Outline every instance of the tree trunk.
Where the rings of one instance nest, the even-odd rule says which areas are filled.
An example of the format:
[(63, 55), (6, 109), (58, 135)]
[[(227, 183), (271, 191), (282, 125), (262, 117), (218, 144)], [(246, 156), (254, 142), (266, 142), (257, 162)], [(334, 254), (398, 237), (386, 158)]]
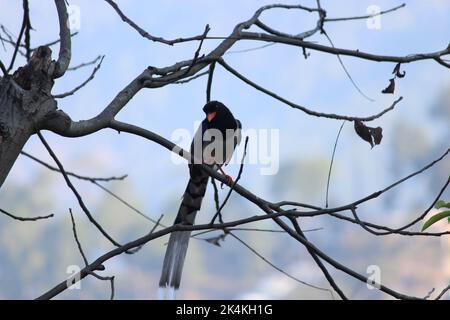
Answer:
[(30, 136), (40, 129), (45, 128), (46, 123), (57, 110), (56, 102), (50, 93), (53, 86), (53, 79), (49, 76), (48, 71), (51, 61), (51, 50), (47, 47), (40, 47), (34, 53), (27, 65), (18, 69), (12, 76), (6, 76), (0, 79), (0, 187), (2, 186), (11, 169), (25, 144), (28, 140)]

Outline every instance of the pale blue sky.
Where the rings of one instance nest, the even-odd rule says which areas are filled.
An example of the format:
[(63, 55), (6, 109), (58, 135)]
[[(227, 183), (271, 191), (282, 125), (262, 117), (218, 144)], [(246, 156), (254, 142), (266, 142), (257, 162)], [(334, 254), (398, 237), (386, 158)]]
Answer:
[[(362, 90), (376, 101), (369, 102), (357, 92), (345, 75), (335, 56), (312, 51), (309, 59), (305, 60), (299, 48), (276, 45), (268, 48), (247, 53), (225, 55), (226, 61), (256, 82), (300, 104), (319, 111), (359, 115), (374, 114), (388, 106), (401, 94), (405, 98), (394, 111), (372, 123), (385, 129), (383, 144), (371, 150), (366, 143), (358, 139), (349, 124), (344, 130), (336, 163), (336, 175), (350, 181), (355, 176), (367, 178), (363, 186), (343, 188), (341, 196), (348, 199), (364, 195), (392, 180), (386, 170), (384, 161), (389, 157), (390, 125), (402, 120), (423, 126), (429, 141), (436, 135), (434, 125), (420, 121), (436, 97), (450, 82), (448, 70), (430, 60), (403, 66), (408, 75), (398, 83), (395, 95), (383, 95), (379, 92), (386, 86), (394, 65), (343, 57), (346, 66)], [(73, 39), (73, 65), (90, 60), (100, 54), (106, 55), (103, 65), (94, 80), (77, 94), (60, 101), (59, 106), (76, 120), (92, 117), (102, 110), (118, 91), (149, 65), (166, 66), (193, 56), (197, 43), (182, 44), (172, 47), (147, 41), (121, 21), (109, 5), (102, 1), (70, 1), (71, 5), (80, 6), (80, 34)], [(87, 173), (94, 171), (98, 174), (128, 173), (140, 196), (148, 199), (149, 211), (156, 215), (164, 206), (160, 199), (183, 191), (187, 172), (184, 166), (174, 166), (167, 151), (161, 147), (124, 134), (119, 137), (108, 129), (98, 134), (75, 140), (47, 135), (66, 166)], [(328, 157), (340, 122), (315, 118), (292, 109), (244, 84), (218, 66), (215, 73), (212, 97), (228, 105), (247, 129), (280, 129), (280, 146), (281, 164), (285, 159)], [(326, 24), (327, 29), (336, 46), (383, 54), (399, 55), (440, 50), (446, 47), (450, 38), (450, 3), (446, 1), (409, 1), (405, 8), (381, 17), (381, 29), (367, 29), (365, 20)], [(194, 35), (202, 32), (205, 23), (211, 26), (210, 35), (224, 36), (230, 33), (235, 24), (249, 18), (256, 9), (271, 1), (151, 1), (128, 1), (118, 2), (124, 12), (152, 34), (169, 38)], [(175, 129), (184, 128), (193, 131), (194, 122), (202, 119), (206, 77), (185, 85), (175, 85), (156, 90), (142, 90), (116, 118), (145, 127), (169, 138)], [(57, 38), (58, 29), (53, 1), (31, 1), (34, 46)], [(286, 32), (297, 33), (314, 26), (316, 15), (290, 10), (274, 10), (263, 15), (263, 21)], [(384, 9), (403, 3), (399, 1), (323, 1), (329, 17), (365, 14), (368, 6), (375, 4)], [(272, 176), (259, 176), (260, 166), (247, 167), (242, 183), (254, 191), (270, 198), (272, 193), (263, 186), (270, 184)], [(8, 14), (2, 16), (2, 22), (12, 31), (18, 30), (21, 7), (16, 2), (1, 0), (1, 6)], [(55, 84), (54, 93), (67, 91), (85, 79), (92, 70), (86, 69), (69, 73)], [(11, 178), (26, 183), (27, 178), (19, 179), (36, 169), (27, 161), (19, 160)], [(32, 138), (25, 149), (46, 157), (45, 152)], [(257, 42), (241, 41), (232, 50), (258, 47)], [(201, 52), (209, 52), (219, 41), (206, 41)], [(326, 44), (324, 36), (314, 36), (311, 40)], [(325, 171), (318, 179), (325, 183)], [(306, 5), (314, 5), (315, 1), (304, 1)]]
[[(395, 95), (382, 95), (381, 90), (387, 86), (394, 64), (371, 62), (343, 56), (343, 61), (360, 88), (376, 102), (369, 102), (357, 92), (345, 75), (335, 56), (313, 51), (306, 61), (300, 48), (277, 45), (262, 50), (223, 56), (228, 63), (256, 82), (297, 103), (318, 111), (361, 116), (374, 114), (385, 108), (401, 95), (404, 99), (393, 112), (370, 124), (384, 127), (383, 143), (371, 150), (368, 144), (357, 138), (351, 125), (347, 124), (343, 131), (335, 164), (336, 178), (342, 185), (332, 188), (334, 205), (363, 196), (395, 180), (388, 163), (392, 160), (392, 146), (395, 126), (403, 122), (422, 128), (427, 149), (405, 137), (411, 148), (422, 154), (432, 147), (444, 150), (449, 146), (439, 144), (437, 137), (449, 129), (428, 121), (429, 108), (436, 102), (437, 96), (450, 87), (450, 73), (434, 61), (424, 61), (401, 66), (406, 72), (406, 77), (398, 81)], [(107, 55), (94, 80), (74, 96), (61, 100), (58, 105), (75, 120), (89, 118), (100, 112), (118, 91), (149, 65), (163, 67), (193, 56), (198, 43), (179, 44), (172, 47), (145, 40), (121, 20), (105, 1), (71, 0), (70, 4), (81, 8), (81, 27), (77, 36), (73, 38), (72, 65), (91, 60), (101, 53)], [(61, 138), (50, 133), (44, 133), (66, 167), (85, 174), (106, 175), (127, 173), (138, 198), (144, 199), (145, 211), (156, 218), (167, 207), (166, 200), (182, 194), (187, 180), (187, 168), (171, 164), (169, 152), (159, 146), (125, 134), (118, 135), (109, 129), (80, 139)], [(310, 117), (256, 91), (217, 66), (214, 78), (212, 97), (225, 103), (241, 121), (245, 128), (280, 130), (280, 154), (282, 164), (300, 159), (328, 160), (340, 122)], [(450, 42), (450, 1), (441, 0), (421, 1), (408, 1), (405, 8), (381, 17), (381, 30), (369, 30), (365, 20), (326, 24), (326, 29), (337, 47), (390, 55), (402, 55), (443, 50)], [(168, 38), (200, 34), (208, 22), (211, 28), (210, 35), (227, 36), (238, 22), (248, 19), (257, 8), (272, 1), (146, 1), (129, 0), (117, 2), (126, 14), (151, 34)], [(174, 130), (182, 127), (193, 131), (193, 123), (203, 117), (201, 110), (205, 100), (206, 77), (184, 85), (172, 85), (161, 89), (141, 91), (116, 118), (134, 123), (169, 138)], [(54, 40), (59, 33), (53, 1), (31, 0), (33, 46)], [(274, 10), (264, 14), (262, 19), (269, 25), (288, 33), (299, 33), (315, 24), (315, 14), (294, 11)], [(402, 3), (402, 1), (321, 1), (329, 17), (366, 14), (368, 5), (378, 5), (384, 10)], [(278, 200), (270, 187), (274, 176), (259, 176), (259, 165), (248, 165), (240, 182), (252, 191), (271, 200)], [(18, 1), (0, 0), (0, 21), (16, 34), (20, 26), (21, 5)], [(8, 193), (8, 184), (25, 185), (38, 168), (27, 159), (19, 159), (1, 192)], [(90, 68), (68, 73), (56, 82), (54, 93), (67, 91), (83, 81), (91, 72)], [(46, 159), (50, 159), (36, 139), (32, 138), (24, 149)], [(242, 41), (230, 50), (253, 48), (261, 43)], [(420, 188), (408, 188), (405, 197), (420, 198)], [(85, 198), (95, 204), (101, 193), (86, 191)], [(73, 199), (69, 193), (63, 199), (60, 207), (75, 206)], [(219, 41), (207, 41), (201, 51), (206, 53), (217, 45)], [(316, 35), (311, 40), (327, 45), (324, 36)], [(325, 186), (327, 171), (315, 178)], [(0, 48), (0, 59), (6, 59), (11, 55)], [(300, 3), (313, 6), (316, 1), (308, 0)], [(415, 168), (405, 164), (404, 174)], [(235, 174), (238, 170), (235, 166), (228, 170)], [(430, 153), (424, 160), (432, 159), (435, 155)]]

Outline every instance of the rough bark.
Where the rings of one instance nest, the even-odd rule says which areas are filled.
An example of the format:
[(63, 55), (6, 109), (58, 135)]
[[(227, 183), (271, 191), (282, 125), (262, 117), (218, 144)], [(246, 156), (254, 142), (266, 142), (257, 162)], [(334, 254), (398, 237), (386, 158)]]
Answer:
[(49, 120), (53, 118), (58, 114), (56, 102), (51, 95), (51, 90), (53, 86), (54, 82), (48, 71), (51, 64), (51, 50), (47, 47), (40, 47), (34, 53), (30, 60), (25, 66), (21, 67), (11, 76), (0, 78), (0, 187), (1, 187), (24, 145), (28, 140), (30, 136), (40, 129), (48, 127)]

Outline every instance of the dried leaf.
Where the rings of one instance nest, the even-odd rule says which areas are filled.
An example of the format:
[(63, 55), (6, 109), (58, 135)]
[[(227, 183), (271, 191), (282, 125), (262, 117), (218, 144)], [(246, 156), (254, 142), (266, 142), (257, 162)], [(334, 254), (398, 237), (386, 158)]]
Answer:
[(374, 127), (369, 127), (363, 124), (363, 122), (359, 120), (355, 120), (354, 125), (355, 131), (358, 135), (361, 138), (365, 141), (369, 142), (372, 148), (376, 145), (380, 144), (383, 136), (382, 133), (382, 128), (380, 127), (372, 128)]
[(396, 75), (399, 78), (403, 78), (405, 76), (406, 72), (404, 70), (403, 73), (400, 72), (400, 68), (401, 64), (399, 62), (395, 67), (392, 73)]
[(383, 90), (382, 91), (383, 94), (393, 94), (395, 90), (395, 78), (393, 78), (389, 80), (390, 82), (390, 84)]
[(371, 133), (369, 128), (362, 123), (363, 122), (359, 120), (355, 120), (354, 122), (354, 126), (355, 130), (359, 137), (360, 137), (364, 140), (370, 143), (373, 148), (373, 142)]
[(221, 235), (215, 237), (204, 239), (208, 242), (219, 247), (221, 247), (220, 242), (220, 241), (224, 241), (226, 235), (225, 234), (221, 234)]
[(380, 127), (376, 127), (378, 128), (370, 128), (371, 134), (373, 137), (373, 138), (375, 145), (381, 144), (380, 143), (381, 141), (383, 136), (382, 133), (382, 128)]

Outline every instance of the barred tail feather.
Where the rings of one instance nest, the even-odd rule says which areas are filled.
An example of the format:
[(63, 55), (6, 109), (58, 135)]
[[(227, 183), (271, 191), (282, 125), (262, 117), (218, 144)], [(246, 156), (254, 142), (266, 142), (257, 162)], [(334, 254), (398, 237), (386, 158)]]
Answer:
[(178, 289), (180, 285), (183, 267), (191, 232), (189, 231), (179, 231), (171, 233), (167, 248), (166, 253), (164, 260), (162, 272), (159, 284), (160, 288)]
[[(179, 288), (185, 259), (190, 238), (191, 231), (177, 231), (171, 233), (165, 255), (159, 287), (173, 292)], [(179, 223), (189, 225), (193, 225), (195, 220), (195, 216), (200, 209), (202, 200), (205, 194), (209, 177), (193, 165), (190, 169), (191, 177), (186, 188), (177, 216), (175, 220), (175, 224)], [(170, 298), (174, 298), (174, 294), (172, 294)]]

